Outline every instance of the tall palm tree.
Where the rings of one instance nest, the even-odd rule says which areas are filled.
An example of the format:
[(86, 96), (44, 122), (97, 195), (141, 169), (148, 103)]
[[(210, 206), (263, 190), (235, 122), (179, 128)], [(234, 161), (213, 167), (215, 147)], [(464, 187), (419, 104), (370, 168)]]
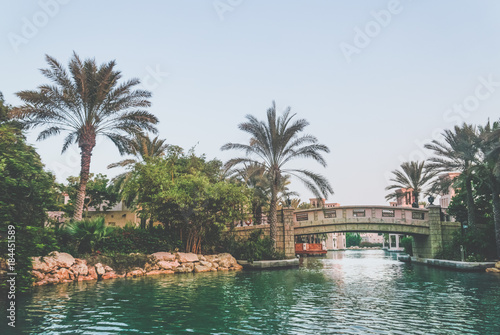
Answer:
[(239, 129), (251, 135), (249, 144), (228, 143), (222, 146), (221, 150), (235, 149), (244, 151), (247, 156), (229, 160), (225, 165), (229, 167), (244, 163), (262, 164), (271, 182), (270, 213), (269, 218), (271, 238), (276, 249), (277, 223), (277, 213), (278, 191), (284, 174), (289, 174), (298, 178), (319, 198), (322, 194), (326, 199), (333, 191), (327, 179), (318, 174), (306, 169), (289, 169), (285, 168), (290, 161), (301, 158), (311, 158), (326, 167), (326, 162), (320, 152), (329, 152), (328, 147), (318, 143), (317, 138), (311, 135), (299, 135), (309, 123), (304, 119), (292, 120), (296, 114), (290, 114), (290, 106), (285, 110), (281, 116), (276, 116), (276, 106), (273, 101), (272, 107), (267, 110), (267, 121), (260, 121), (252, 115), (246, 115), (247, 122), (239, 124)]
[[(411, 190), (413, 194), (415, 203), (418, 204), (420, 194), (426, 192), (429, 181), (435, 176), (435, 173), (430, 171), (425, 168), (425, 162), (412, 161), (408, 162), (401, 163), (401, 170), (392, 170), (393, 178), (389, 180), (395, 183), (386, 187), (386, 190), (406, 189), (408, 193)], [(394, 191), (386, 196), (387, 201), (398, 196)]]
[(453, 130), (445, 130), (443, 134), (444, 142), (433, 140), (430, 144), (426, 144), (425, 148), (429, 149), (434, 151), (435, 157), (431, 157), (427, 166), (430, 170), (437, 172), (461, 172), (460, 179), (464, 179), (467, 199), (468, 224), (472, 226), (476, 223), (475, 206), (473, 195), (473, 188), (472, 181), (475, 162), (477, 162), (479, 152), (478, 147), (478, 139), (476, 127), (465, 123), (461, 126), (455, 126)]
[(114, 60), (98, 66), (94, 59), (81, 60), (75, 52), (68, 64), (69, 74), (55, 58), (45, 55), (49, 68), (41, 70), (42, 74), (54, 83), (39, 86), (37, 90), (20, 91), (16, 95), (25, 103), (20, 107), (16, 108), (14, 112), (28, 127), (42, 126), (46, 128), (39, 134), (37, 140), (42, 140), (50, 136), (68, 132), (63, 144), (62, 153), (73, 143), (77, 143), (81, 151), (81, 165), (79, 189), (76, 197), (74, 219), (81, 221), (86, 187), (89, 175), (91, 156), (96, 143), (96, 137), (101, 135), (111, 140), (116, 146), (121, 154), (125, 153), (129, 140), (128, 135), (145, 130), (156, 132), (154, 125), (159, 121), (156, 117), (143, 109), (150, 106), (151, 92), (133, 88), (141, 82), (137, 79), (133, 79), (120, 83), (121, 73), (115, 69), (116, 62)]

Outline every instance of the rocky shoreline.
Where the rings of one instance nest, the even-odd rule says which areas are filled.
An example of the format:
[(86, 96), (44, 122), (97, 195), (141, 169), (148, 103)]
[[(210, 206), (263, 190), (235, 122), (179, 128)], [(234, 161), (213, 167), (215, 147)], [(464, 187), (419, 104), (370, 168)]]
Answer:
[[(33, 286), (37, 286), (93, 280), (103, 280), (119, 278), (134, 277), (180, 273), (192, 273), (241, 270), (242, 266), (237, 263), (236, 259), (227, 253), (212, 255), (199, 255), (192, 253), (181, 253), (159, 252), (149, 255), (137, 254), (123, 255), (121, 264), (110, 256), (95, 256), (88, 259), (75, 258), (67, 253), (52, 252), (46, 257), (32, 257), (32, 273), (34, 280)], [(128, 260), (130, 264), (123, 264)]]

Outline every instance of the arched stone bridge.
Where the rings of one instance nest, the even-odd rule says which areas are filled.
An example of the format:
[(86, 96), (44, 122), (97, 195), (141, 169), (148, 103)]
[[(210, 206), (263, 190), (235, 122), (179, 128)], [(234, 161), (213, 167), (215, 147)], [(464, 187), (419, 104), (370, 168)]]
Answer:
[(350, 232), (396, 233), (414, 235), (430, 235), (429, 214), (429, 209), (423, 209), (383, 206), (339, 206), (341, 207), (321, 208), (294, 211), (293, 215), (294, 229), (294, 235), (300, 235), (324, 233)]
[[(317, 208), (301, 210), (290, 208), (284, 208), (278, 223), (277, 248), (285, 252), (286, 257), (295, 257), (295, 235), (302, 235), (328, 233), (352, 232), (389, 233), (407, 234), (414, 237), (413, 251), (415, 256), (419, 258), (434, 258), (438, 252), (442, 250), (443, 245), (451, 240), (454, 231), (460, 229), (460, 222), (447, 222), (441, 221), (441, 206), (430, 206), (425, 209), (418, 208), (383, 206), (340, 206), (336, 207)], [(265, 234), (269, 236), (269, 224), (236, 228), (237, 235), (246, 236), (254, 229), (263, 229)]]

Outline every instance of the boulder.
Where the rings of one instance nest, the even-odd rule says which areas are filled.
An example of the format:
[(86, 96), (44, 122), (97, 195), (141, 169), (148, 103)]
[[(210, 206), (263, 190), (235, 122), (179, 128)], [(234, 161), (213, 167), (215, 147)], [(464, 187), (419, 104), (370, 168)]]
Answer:
[(194, 268), (194, 264), (192, 263), (185, 263), (173, 270), (177, 273), (188, 273), (193, 272)]
[(42, 281), (45, 277), (45, 275), (38, 271), (33, 270), (32, 273), (33, 276), (36, 283), (37, 282)]
[(127, 277), (136, 277), (143, 276), (144, 274), (144, 270), (140, 268), (134, 268), (134, 269), (127, 273), (126, 276)]
[(176, 268), (180, 266), (179, 262), (177, 260), (175, 261), (170, 261), (172, 262), (166, 261), (159, 261), (158, 264), (159, 267), (166, 270), (171, 270)]
[(167, 252), (156, 252), (158, 253), (153, 253), (151, 256), (155, 257), (158, 261), (173, 261), (177, 258), (176, 257), (174, 254)]
[(213, 263), (202, 260), (201, 259), (200, 264), (203, 266), (211, 268), (213, 267)]
[(111, 271), (112, 272), (106, 272), (106, 273), (102, 275), (101, 279), (104, 280), (111, 279), (115, 279), (119, 277), (116, 273)]
[(487, 268), (486, 271), (487, 272), (500, 273), (500, 269), (495, 267), (496, 268)]
[(154, 270), (152, 271), (146, 272), (146, 276), (156, 275), (165, 274), (172, 274), (175, 272), (171, 270)]
[(156, 261), (154, 264), (148, 262), (144, 265), (144, 269), (146, 272), (160, 270), (160, 266), (159, 266)]
[(70, 272), (67, 268), (61, 268), (57, 271), (56, 275), (60, 282), (61, 281), (68, 280), (72, 280)]
[(196, 264), (194, 267), (194, 272), (198, 273), (201, 272), (210, 272), (212, 268), (207, 266), (199, 265), (201, 264)]
[(100, 276), (104, 275), (106, 271), (104, 267), (101, 263), (97, 263), (96, 265), (95, 263), (95, 269), (98, 276)]
[(500, 261), (499, 261), (495, 263), (495, 268), (500, 269)]
[(93, 266), (89, 267), (88, 268), (88, 277), (92, 278), (90, 279), (88, 280), (96, 280), (98, 277), (95, 267), (91, 267)]
[(242, 267), (240, 264), (236, 264), (234, 265), (229, 269), (232, 270), (236, 270), (238, 271), (243, 269), (243, 265)]
[(199, 254), (200, 255), (197, 255), (200, 261), (206, 261), (206, 259), (203, 255)]
[(70, 268), (75, 262), (75, 258), (67, 253), (60, 253), (56, 251), (44, 257), (33, 257), (32, 259), (33, 269), (38, 271), (47, 273), (52, 271), (58, 268)]
[(106, 265), (105, 267), (104, 265), (104, 270), (107, 272), (113, 272), (114, 270), (110, 267)]
[(218, 263), (220, 267), (224, 267), (228, 268), (237, 264), (237, 262), (235, 258), (231, 255), (228, 253), (223, 253), (218, 255)]
[(71, 266), (71, 269), (80, 276), (87, 276), (89, 271), (86, 260), (79, 259), (75, 259), (75, 263)]
[(53, 261), (57, 267), (61, 267), (70, 268), (75, 262), (75, 258), (71, 255), (67, 253), (51, 252), (53, 253), (49, 254), (53, 259)]
[(192, 253), (181, 253), (179, 252), (175, 254), (177, 260), (181, 263), (189, 263), (198, 262), (199, 260), (198, 256), (196, 254)]

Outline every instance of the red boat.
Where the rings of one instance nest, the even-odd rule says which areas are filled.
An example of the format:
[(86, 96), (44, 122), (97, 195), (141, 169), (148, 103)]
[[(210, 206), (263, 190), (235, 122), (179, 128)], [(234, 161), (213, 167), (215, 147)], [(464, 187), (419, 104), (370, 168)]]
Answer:
[(296, 243), (295, 246), (295, 253), (301, 255), (323, 255), (327, 253), (327, 251), (323, 244), (319, 243)]

